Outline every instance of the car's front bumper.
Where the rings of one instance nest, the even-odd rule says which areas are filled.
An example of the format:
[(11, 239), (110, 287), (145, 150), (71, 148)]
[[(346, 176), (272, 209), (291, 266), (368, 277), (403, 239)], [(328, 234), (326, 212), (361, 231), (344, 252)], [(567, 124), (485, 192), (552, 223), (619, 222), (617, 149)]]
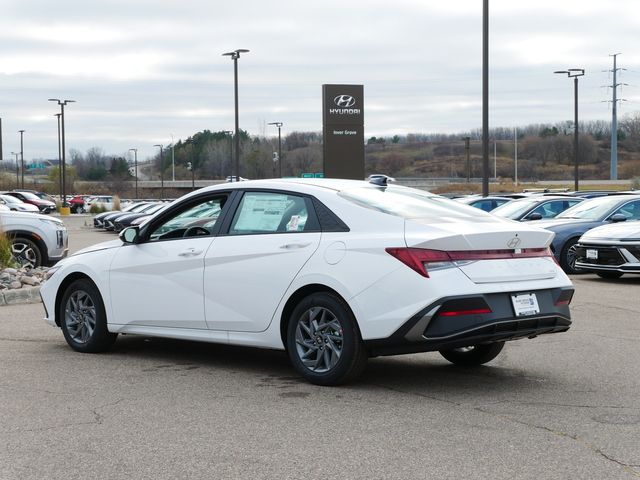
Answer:
[(634, 244), (597, 245), (586, 243), (580, 243), (576, 245), (576, 267), (587, 271), (600, 272), (640, 273), (640, 245)]
[[(493, 293), (450, 297), (442, 298), (426, 307), (406, 322), (388, 338), (364, 341), (372, 356), (444, 350), (466, 346), (535, 337), (539, 335), (567, 331), (571, 324), (570, 313), (568, 305), (573, 295), (573, 288), (565, 287), (522, 292)], [(512, 295), (535, 292), (540, 312), (533, 315), (517, 316), (512, 301)], [(463, 312), (460, 314), (448, 315), (452, 312)]]

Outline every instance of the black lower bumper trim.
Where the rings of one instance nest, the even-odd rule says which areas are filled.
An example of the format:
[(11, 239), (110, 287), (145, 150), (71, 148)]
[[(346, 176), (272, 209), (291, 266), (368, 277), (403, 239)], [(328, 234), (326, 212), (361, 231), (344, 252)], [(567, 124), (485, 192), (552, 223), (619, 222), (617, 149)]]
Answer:
[(542, 312), (534, 316), (516, 317), (511, 304), (511, 293), (486, 294), (478, 296), (491, 308), (491, 313), (462, 315), (457, 317), (438, 316), (438, 311), (447, 311), (442, 307), (452, 303), (467, 304), (470, 296), (445, 298), (431, 304), (409, 320), (390, 337), (383, 339), (368, 340), (364, 342), (371, 356), (403, 354), (443, 350), (481, 344), (514, 340), (567, 331), (571, 324), (569, 309), (566, 300), (570, 300), (574, 289), (568, 288), (535, 291)]

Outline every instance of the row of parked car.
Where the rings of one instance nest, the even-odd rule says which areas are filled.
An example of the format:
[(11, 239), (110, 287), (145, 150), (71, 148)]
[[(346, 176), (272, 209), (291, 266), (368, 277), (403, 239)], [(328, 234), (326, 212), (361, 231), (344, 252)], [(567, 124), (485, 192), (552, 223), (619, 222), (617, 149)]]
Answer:
[(640, 273), (640, 223), (634, 222), (640, 219), (640, 192), (635, 191), (625, 192), (581, 191), (577, 192), (553, 193), (515, 194), (516, 198), (512, 196), (468, 197), (457, 199), (462, 202), (489, 212), (497, 216), (518, 221), (535, 221), (536, 225), (556, 233), (551, 247), (558, 262), (567, 273), (575, 273), (591, 271), (604, 278), (618, 278), (627, 273)]

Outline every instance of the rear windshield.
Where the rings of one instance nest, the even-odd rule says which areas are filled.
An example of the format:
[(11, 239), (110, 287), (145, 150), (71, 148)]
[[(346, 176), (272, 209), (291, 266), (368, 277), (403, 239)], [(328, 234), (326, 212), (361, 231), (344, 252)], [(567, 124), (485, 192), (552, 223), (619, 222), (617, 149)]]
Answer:
[(407, 219), (428, 218), (457, 217), (467, 218), (482, 217), (491, 218), (491, 215), (476, 208), (427, 192), (405, 187), (394, 186), (390, 187), (370, 188), (365, 187), (341, 191), (338, 195), (345, 199), (363, 207)]

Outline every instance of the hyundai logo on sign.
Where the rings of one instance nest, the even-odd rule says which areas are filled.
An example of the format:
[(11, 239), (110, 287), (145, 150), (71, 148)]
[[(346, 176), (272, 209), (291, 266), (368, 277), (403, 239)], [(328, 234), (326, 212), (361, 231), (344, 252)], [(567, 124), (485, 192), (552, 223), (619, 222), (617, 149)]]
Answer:
[(334, 103), (338, 108), (330, 108), (329, 111), (330, 114), (348, 115), (359, 115), (362, 111), (358, 108), (351, 108), (356, 104), (356, 100), (352, 95), (339, 95), (334, 98)]
[(345, 108), (349, 108), (353, 106), (355, 103), (355, 99), (353, 96), (347, 95), (339, 95), (334, 98), (334, 103), (339, 107)]

